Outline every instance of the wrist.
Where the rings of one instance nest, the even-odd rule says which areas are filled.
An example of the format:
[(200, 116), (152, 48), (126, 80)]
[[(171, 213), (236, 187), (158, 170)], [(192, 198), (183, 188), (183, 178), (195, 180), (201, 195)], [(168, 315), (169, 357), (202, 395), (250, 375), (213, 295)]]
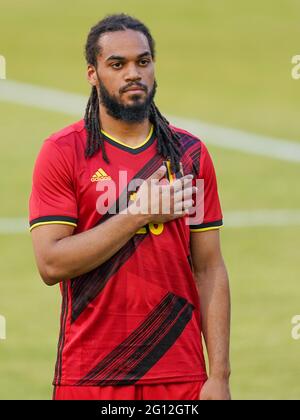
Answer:
[(133, 215), (136, 219), (139, 226), (139, 228), (143, 227), (151, 222), (151, 218), (146, 214), (135, 214), (137, 215)]
[(126, 215), (132, 219), (136, 224), (137, 229), (138, 229), (144, 226), (150, 222), (150, 218), (148, 214), (144, 214), (137, 211), (133, 204), (127, 208), (123, 210), (118, 214), (121, 214)]
[(220, 380), (229, 382), (231, 372), (230, 368), (225, 368), (223, 369), (212, 369), (211, 368), (209, 377), (218, 380)]

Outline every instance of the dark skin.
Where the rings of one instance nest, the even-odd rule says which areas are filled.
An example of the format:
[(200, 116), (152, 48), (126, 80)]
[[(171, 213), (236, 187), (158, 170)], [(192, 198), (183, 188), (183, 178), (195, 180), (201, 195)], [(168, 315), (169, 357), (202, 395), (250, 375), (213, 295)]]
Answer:
[[(141, 185), (137, 195), (136, 202), (144, 203), (142, 213), (136, 210), (135, 203), (131, 204), (128, 214), (123, 213), (117, 214), (98, 226), (85, 232), (73, 235), (74, 228), (66, 225), (55, 224), (39, 226), (32, 230), (32, 239), (37, 263), (41, 276), (47, 285), (53, 285), (67, 279), (76, 277), (92, 270), (106, 261), (111, 257), (134, 236), (139, 229), (149, 223), (159, 224), (167, 222), (186, 215), (185, 211), (192, 207), (192, 196), (195, 191), (190, 177), (186, 176), (172, 185), (167, 185), (161, 180), (166, 172), (163, 166), (146, 180), (144, 189)], [(98, 86), (98, 79), (100, 75), (111, 95), (116, 95), (125, 105), (134, 102), (133, 96), (138, 97), (138, 101), (145, 101), (146, 91), (121, 93), (124, 88), (138, 82), (143, 84), (149, 92), (153, 86), (154, 80), (154, 66), (149, 47), (146, 37), (138, 32), (132, 31), (121, 32), (104, 34), (99, 40), (101, 51), (97, 58), (97, 76), (95, 67), (89, 65), (86, 73), (91, 84)], [(103, 129), (116, 138), (124, 139), (128, 136), (127, 144), (134, 146), (145, 140), (150, 130), (150, 122), (146, 120), (137, 124), (128, 124), (112, 118), (101, 105), (101, 118)], [(161, 209), (166, 208), (170, 196), (172, 205), (169, 214), (165, 214), (161, 211), (157, 214), (151, 214), (151, 208)], [(151, 185), (151, 179), (156, 179), (156, 185)], [(163, 194), (163, 190), (169, 189), (169, 194)], [(151, 193), (154, 188), (155, 192)]]
[(201, 390), (200, 397), (201, 400), (231, 400), (229, 382), (230, 373), (229, 350), (230, 324), (230, 295), (228, 275), (221, 251), (219, 229), (200, 232), (191, 232), (191, 253), (196, 284), (199, 293), (201, 308), (202, 329), (206, 345), (209, 362), (209, 378)]
[[(99, 87), (98, 77), (99, 77), (111, 94), (113, 95), (125, 105), (133, 104), (135, 100), (132, 98), (138, 98), (138, 101), (145, 101), (147, 93), (144, 90), (123, 92), (124, 88), (133, 83), (140, 83), (149, 91), (153, 88), (155, 72), (154, 71), (154, 63), (147, 39), (142, 33), (131, 30), (125, 31), (115, 32), (102, 35), (100, 40), (101, 52), (98, 56), (97, 61), (97, 70), (94, 66), (89, 65), (87, 71), (87, 76), (89, 83), (93, 86)], [(100, 103), (101, 122), (103, 130), (118, 139), (126, 139), (126, 143), (130, 146), (136, 146), (142, 143), (148, 135), (150, 130), (151, 124), (147, 119), (140, 123), (136, 124), (131, 124), (121, 121), (117, 121), (108, 114), (106, 108)]]
[[(192, 207), (192, 196), (195, 191), (191, 186), (191, 179), (187, 176), (169, 185), (162, 181), (166, 169), (162, 168), (150, 177), (156, 180), (155, 185), (150, 185), (151, 179), (146, 180), (137, 193), (137, 201), (143, 203), (143, 215), (131, 204), (133, 212), (118, 214), (96, 227), (88, 231), (73, 235), (74, 228), (66, 225), (53, 224), (36, 227), (32, 231), (32, 238), (37, 263), (41, 276), (47, 285), (52, 285), (90, 271), (110, 258), (143, 226), (148, 223), (167, 223), (177, 218), (185, 216), (188, 209)], [(230, 300), (228, 276), (221, 252), (220, 245), (219, 230), (191, 232), (191, 253), (196, 284), (201, 300), (201, 311), (203, 331), (209, 358), (209, 378), (200, 393), (199, 400), (230, 400), (229, 379), (230, 372), (229, 353)], [(99, 88), (99, 77), (109, 92), (124, 104), (130, 105), (135, 101), (145, 101), (147, 93), (152, 89), (155, 78), (154, 65), (147, 39), (143, 34), (130, 30), (104, 34), (99, 40), (101, 51), (97, 58), (97, 68), (89, 64), (87, 70), (87, 77), (90, 84)], [(102, 128), (112, 136), (134, 147), (143, 142), (149, 133), (151, 125), (147, 119), (140, 123), (131, 124), (112, 118), (102, 104), (100, 107)], [(152, 201), (148, 199), (150, 195), (156, 201), (155, 208), (161, 209), (167, 205), (166, 196), (163, 192), (167, 187), (170, 191), (170, 195), (173, 201), (169, 214), (151, 214)], [(135, 83), (141, 84), (145, 89), (125, 92), (124, 88)], [(149, 193), (149, 189), (156, 188), (154, 195)], [(184, 180), (189, 180), (184, 187)], [(148, 183), (148, 188), (144, 187)]]

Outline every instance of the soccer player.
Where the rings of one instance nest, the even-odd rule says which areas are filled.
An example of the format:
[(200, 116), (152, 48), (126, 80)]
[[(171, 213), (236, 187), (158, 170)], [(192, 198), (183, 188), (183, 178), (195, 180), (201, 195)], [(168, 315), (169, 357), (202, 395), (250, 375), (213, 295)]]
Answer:
[[(54, 382), (54, 399), (159, 399), (230, 400), (229, 379), (230, 372), (229, 351), (230, 298), (228, 277), (220, 248), (219, 229), (222, 225), (222, 216), (213, 164), (205, 144), (193, 135), (168, 123), (154, 103), (156, 88), (154, 65), (155, 55), (154, 41), (147, 27), (141, 22), (127, 15), (121, 14), (107, 17), (92, 27), (86, 43), (87, 77), (92, 89), (84, 119), (50, 136), (43, 144), (35, 165), (30, 203), (30, 227), (37, 264), (41, 277), (47, 285), (60, 284), (62, 295), (61, 326)], [(194, 217), (199, 189), (199, 180), (203, 180), (203, 215), (198, 219)], [(208, 350), (209, 372), (207, 376), (203, 353), (202, 333)]]

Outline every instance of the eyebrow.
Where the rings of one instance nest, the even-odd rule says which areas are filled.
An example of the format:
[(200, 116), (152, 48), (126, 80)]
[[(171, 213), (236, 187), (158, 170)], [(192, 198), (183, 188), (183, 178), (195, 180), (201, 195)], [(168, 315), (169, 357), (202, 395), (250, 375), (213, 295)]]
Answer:
[[(125, 61), (127, 59), (124, 56), (113, 55), (109, 56), (106, 60), (106, 61), (115, 60), (121, 61)], [(137, 56), (137, 60), (138, 59), (148, 56), (151, 56), (151, 53), (148, 51), (146, 51), (142, 53)]]

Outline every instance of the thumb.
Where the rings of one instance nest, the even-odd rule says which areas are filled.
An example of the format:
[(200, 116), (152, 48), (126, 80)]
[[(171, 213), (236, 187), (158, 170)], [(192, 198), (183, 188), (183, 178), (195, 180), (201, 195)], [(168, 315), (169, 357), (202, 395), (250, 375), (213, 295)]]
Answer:
[(147, 180), (155, 180), (159, 181), (164, 176), (166, 172), (166, 167), (164, 166), (162, 166), (156, 170)]

